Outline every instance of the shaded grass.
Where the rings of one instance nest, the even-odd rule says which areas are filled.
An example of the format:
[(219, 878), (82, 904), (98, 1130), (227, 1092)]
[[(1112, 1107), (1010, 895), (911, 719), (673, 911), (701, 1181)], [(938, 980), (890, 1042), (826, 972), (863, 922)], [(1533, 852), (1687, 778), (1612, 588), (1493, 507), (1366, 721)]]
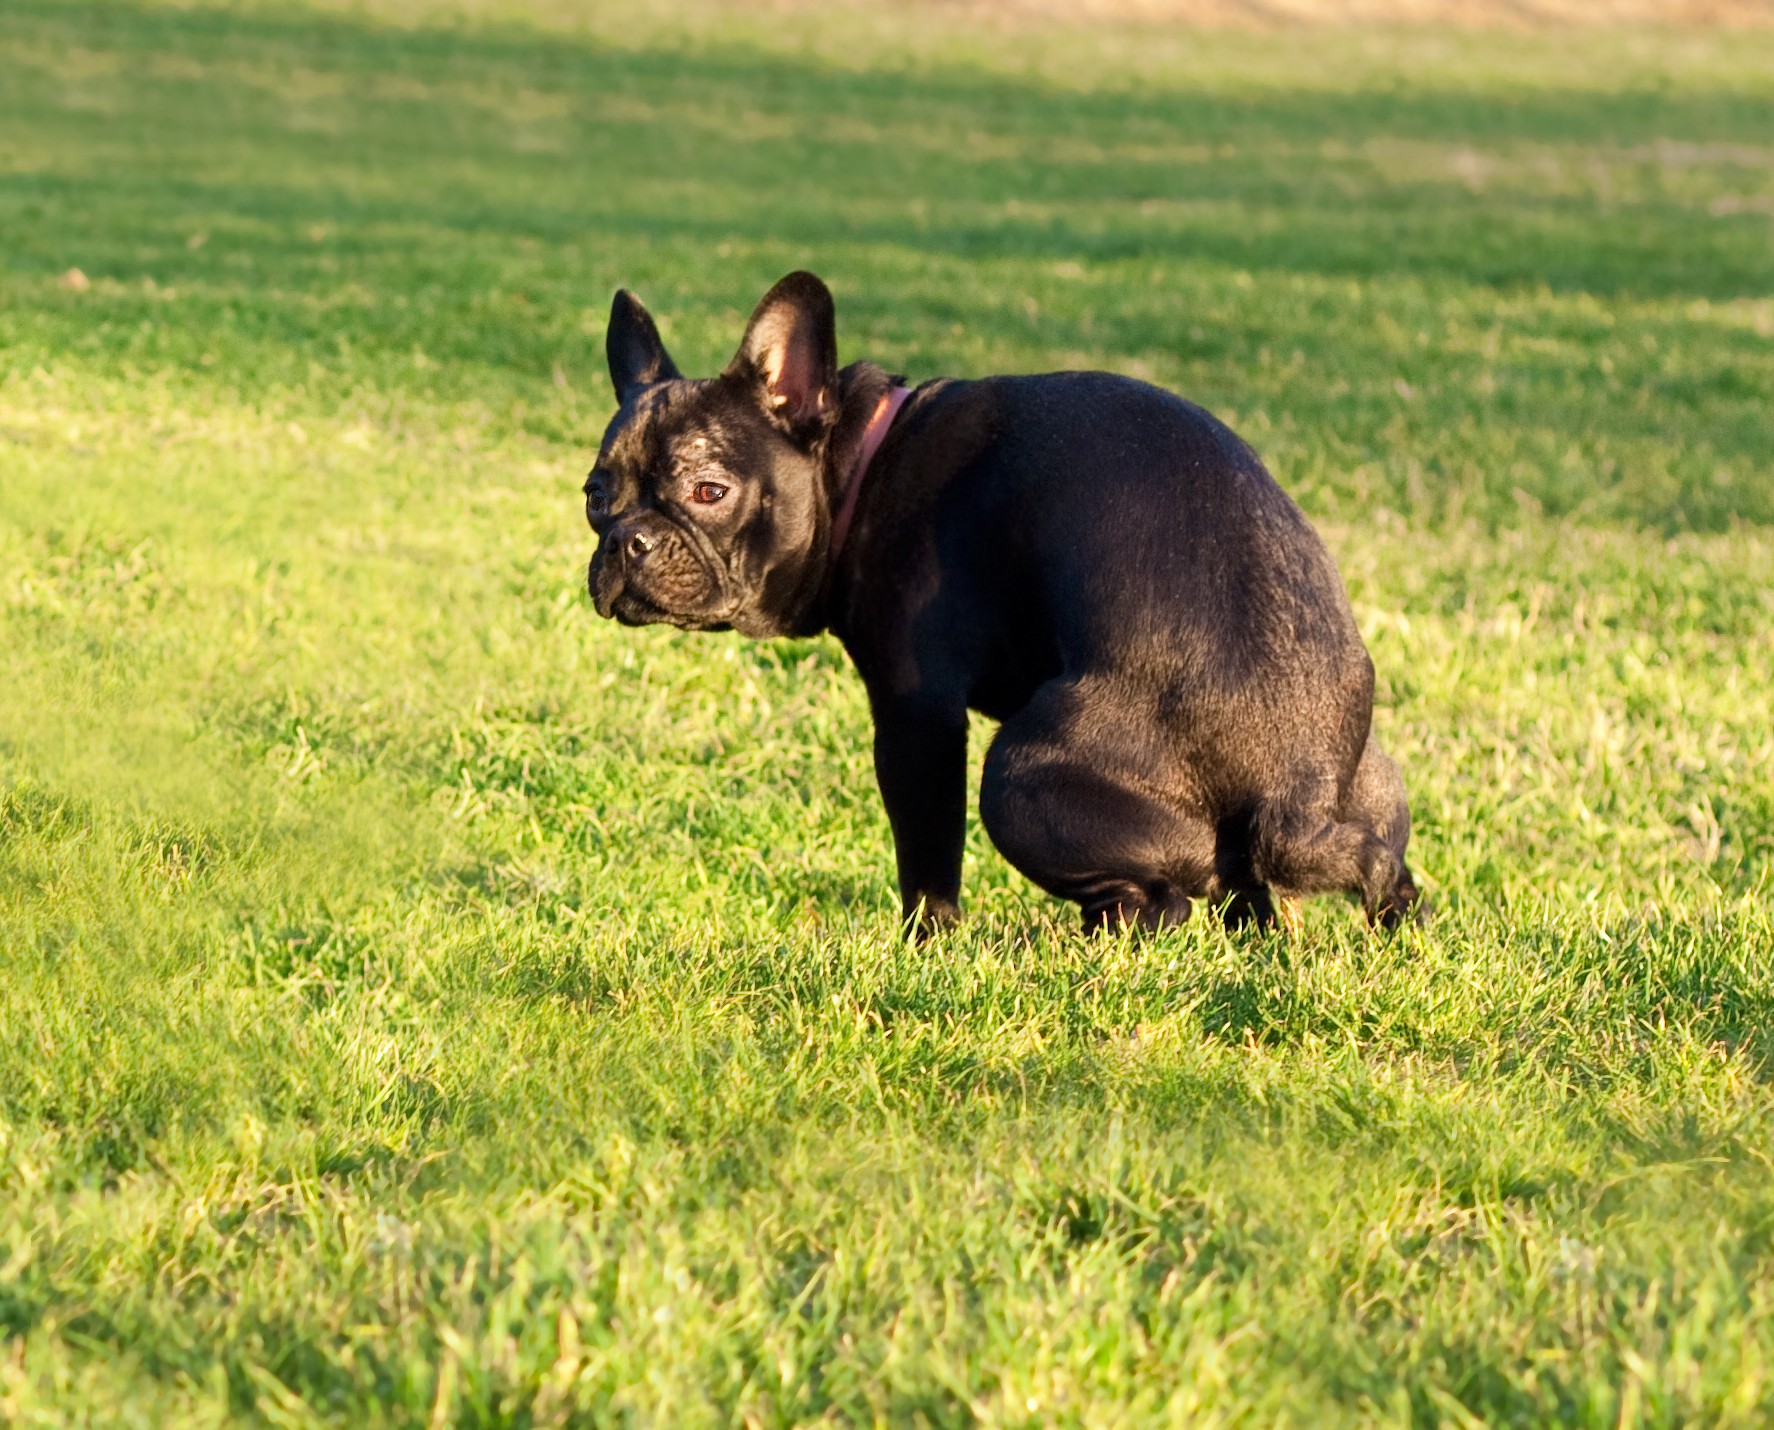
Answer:
[[(812, 17), (794, 34), (694, 9), (447, 22), (445, 8), (20, 4), (0, 23), (0, 643), (0, 1418), (21, 1424), (1194, 1423), (1762, 1423), (1768, 1414), (1774, 745), (1767, 419), (1774, 381), (1768, 38), (1321, 36), (895, 35), (865, 15)], [(1320, 523), (1339, 558), (1380, 673), (1382, 736), (1406, 770), (1436, 922), (1389, 943), (1324, 905), (1298, 940), (1230, 939), (1203, 924), (1143, 942), (1087, 941), (970, 833), (967, 925), (927, 949), (898, 944), (862, 692), (830, 641), (751, 644), (594, 624), (584, 604), (577, 485), (609, 403), (598, 350), (609, 288), (638, 285), (689, 371), (722, 362), (756, 291), (799, 262), (834, 279), (845, 347), (915, 374), (1105, 365), (1170, 384), (1235, 420)]]

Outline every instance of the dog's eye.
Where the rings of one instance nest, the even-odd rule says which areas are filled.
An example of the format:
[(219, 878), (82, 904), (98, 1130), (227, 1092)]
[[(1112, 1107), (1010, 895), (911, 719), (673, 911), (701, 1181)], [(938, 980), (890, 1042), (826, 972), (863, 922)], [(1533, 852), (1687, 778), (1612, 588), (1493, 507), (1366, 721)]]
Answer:
[(696, 484), (692, 491), (692, 500), (699, 504), (713, 504), (722, 500), (727, 494), (728, 488), (720, 483), (709, 481), (703, 481)]

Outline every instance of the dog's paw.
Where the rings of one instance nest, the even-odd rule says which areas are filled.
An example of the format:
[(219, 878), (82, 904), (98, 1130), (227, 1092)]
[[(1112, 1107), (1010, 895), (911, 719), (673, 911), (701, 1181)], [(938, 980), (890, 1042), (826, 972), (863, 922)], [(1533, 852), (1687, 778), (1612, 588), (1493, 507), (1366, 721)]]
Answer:
[(902, 913), (902, 930), (905, 936), (916, 942), (921, 943), (955, 926), (960, 921), (961, 913), (958, 903), (952, 900), (925, 897)]
[(1431, 902), (1420, 893), (1412, 880), (1407, 875), (1381, 905), (1369, 913), (1369, 924), (1389, 934), (1407, 926), (1422, 926), (1427, 923), (1431, 912)]

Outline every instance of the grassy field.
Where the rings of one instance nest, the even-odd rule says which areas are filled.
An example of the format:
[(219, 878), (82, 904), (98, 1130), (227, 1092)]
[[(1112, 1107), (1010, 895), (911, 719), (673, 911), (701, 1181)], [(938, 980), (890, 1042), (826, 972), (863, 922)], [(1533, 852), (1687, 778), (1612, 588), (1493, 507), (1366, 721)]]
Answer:
[[(1768, 1424), (1774, 1399), (1774, 34), (1154, 33), (792, 11), (745, 20), (690, 3), (637, 18), (564, 0), (176, 4), (3, 0), (0, 43), (0, 1425), (528, 1425)], [(1258, 447), (1331, 541), (1380, 671), (1382, 736), (1407, 772), (1434, 922), (1389, 942), (1325, 903), (1293, 942), (1192, 927), (1143, 941), (1088, 940), (971, 833), (964, 928), (923, 949), (900, 945), (861, 688), (830, 641), (760, 645), (598, 623), (585, 602), (579, 485), (610, 405), (600, 346), (611, 288), (636, 287), (689, 371), (722, 363), (763, 286), (803, 264), (834, 284), (843, 347), (921, 377), (1087, 364), (1152, 377), (1220, 411)]]

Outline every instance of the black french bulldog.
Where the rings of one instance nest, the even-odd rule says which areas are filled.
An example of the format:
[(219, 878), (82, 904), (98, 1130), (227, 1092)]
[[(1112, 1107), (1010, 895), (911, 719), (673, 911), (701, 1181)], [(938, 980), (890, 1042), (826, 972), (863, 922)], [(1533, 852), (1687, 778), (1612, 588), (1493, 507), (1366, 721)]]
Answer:
[(1205, 411), (1151, 384), (1090, 371), (928, 382), (912, 390), (867, 361), (837, 368), (833, 298), (820, 278), (796, 271), (759, 302), (735, 357), (716, 379), (683, 379), (641, 302), (619, 290), (607, 330), (607, 355), (619, 403), (585, 487), (588, 520), (600, 539), (587, 582), (598, 613), (632, 625), (654, 622), (763, 637), (834, 632), (854, 660), (872, 703), (876, 772), (895, 838), (904, 917), (920, 933), (957, 917), (964, 831), (968, 710), (1003, 722), (984, 761), (980, 815), (998, 850), (1037, 885), (1082, 906), (1085, 926), (1170, 924), (1203, 898), (1223, 904), (1229, 923), (1272, 923), (1275, 897), (1345, 891), (1386, 927), (1408, 916), (1419, 896), (1404, 860), (1410, 820), (1400, 775), (1370, 735), (1374, 674), (1333, 562), (1314, 531), (1246, 444)]

